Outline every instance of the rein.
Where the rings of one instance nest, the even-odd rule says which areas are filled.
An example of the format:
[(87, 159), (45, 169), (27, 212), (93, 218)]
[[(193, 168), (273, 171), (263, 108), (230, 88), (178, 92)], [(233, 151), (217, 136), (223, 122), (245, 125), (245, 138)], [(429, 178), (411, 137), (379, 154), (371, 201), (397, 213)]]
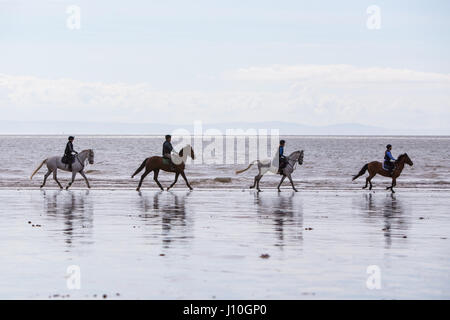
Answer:
[[(82, 169), (83, 171), (86, 166), (86, 163), (85, 165), (87, 158), (88, 160), (89, 154), (84, 161), (84, 164), (79, 158), (79, 153), (78, 155), (77, 153), (76, 158), (81, 165), (82, 167)], [(83, 150), (82, 152), (86, 151), (87, 152), (91, 152), (88, 150)]]

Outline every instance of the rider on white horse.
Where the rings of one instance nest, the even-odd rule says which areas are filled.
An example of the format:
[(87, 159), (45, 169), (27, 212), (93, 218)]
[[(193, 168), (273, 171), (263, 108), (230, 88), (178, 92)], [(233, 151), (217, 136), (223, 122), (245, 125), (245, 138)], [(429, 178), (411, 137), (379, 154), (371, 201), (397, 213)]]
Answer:
[(63, 158), (62, 157), (62, 162), (66, 164), (68, 164), (69, 170), (70, 171), (72, 171), (72, 163), (74, 162), (75, 158), (74, 156), (78, 154), (79, 153), (75, 151), (73, 147), (73, 142), (75, 138), (73, 136), (69, 136), (68, 139), (69, 141), (67, 142)]
[(278, 174), (282, 174), (283, 167), (284, 168), (285, 168), (287, 164), (287, 160), (285, 156), (284, 155), (285, 140), (280, 140), (279, 151), (278, 150), (279, 161), (279, 165)]

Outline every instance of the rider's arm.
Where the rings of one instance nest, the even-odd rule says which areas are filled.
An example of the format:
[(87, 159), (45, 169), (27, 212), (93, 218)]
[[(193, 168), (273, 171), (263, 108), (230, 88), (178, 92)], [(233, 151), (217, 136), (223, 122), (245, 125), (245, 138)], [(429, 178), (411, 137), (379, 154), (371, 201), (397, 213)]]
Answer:
[(387, 154), (390, 160), (396, 161), (396, 160), (392, 155), (390, 151), (388, 151)]
[(78, 154), (78, 152), (77, 152), (73, 149), (73, 145), (71, 144), (69, 144), (70, 151), (71, 155), (73, 153)]

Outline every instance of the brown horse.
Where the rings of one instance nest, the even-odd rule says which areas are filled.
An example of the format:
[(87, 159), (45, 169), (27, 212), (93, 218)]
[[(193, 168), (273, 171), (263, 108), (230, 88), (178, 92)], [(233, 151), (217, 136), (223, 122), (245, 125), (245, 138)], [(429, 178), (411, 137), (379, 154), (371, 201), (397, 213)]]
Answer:
[(168, 172), (175, 172), (175, 181), (166, 189), (168, 190), (174, 186), (177, 181), (180, 173), (187, 185), (190, 190), (194, 189), (190, 185), (186, 177), (184, 172), (186, 160), (190, 150), (190, 156), (193, 160), (195, 158), (193, 150), (189, 144), (182, 149), (180, 150), (179, 155), (182, 158), (177, 161), (174, 159), (175, 164), (170, 164), (167, 160), (159, 156), (155, 156), (147, 158), (143, 161), (141, 165), (134, 173), (131, 177), (132, 178), (141, 171), (145, 166), (145, 172), (141, 175), (140, 181), (136, 190), (139, 191), (144, 179), (150, 172), (154, 171), (154, 180), (163, 191), (164, 189), (158, 180), (159, 169)]
[(370, 175), (366, 179), (366, 183), (363, 189), (367, 188), (368, 184), (370, 184), (370, 191), (372, 187), (371, 179), (377, 174), (387, 177), (392, 177), (392, 182), (391, 186), (386, 188), (386, 190), (391, 189), (392, 193), (395, 193), (394, 189), (392, 188), (396, 186), (396, 180), (400, 175), (404, 167), (405, 163), (411, 166), (414, 164), (406, 153), (399, 156), (395, 163), (395, 168), (391, 175), (388, 170), (384, 170), (381, 162), (375, 161), (369, 163), (363, 166), (359, 173), (353, 177), (352, 181), (363, 175), (368, 170)]

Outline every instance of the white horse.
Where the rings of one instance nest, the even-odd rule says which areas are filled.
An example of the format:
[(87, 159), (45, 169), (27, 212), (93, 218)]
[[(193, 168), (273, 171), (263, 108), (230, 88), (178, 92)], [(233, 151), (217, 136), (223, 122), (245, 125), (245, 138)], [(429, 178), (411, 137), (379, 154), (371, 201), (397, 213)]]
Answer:
[[(85, 165), (87, 159), (90, 165), (94, 163), (94, 152), (92, 149), (88, 149), (82, 151), (75, 156), (75, 160), (72, 166), (72, 179), (66, 187), (66, 190), (72, 185), (75, 179), (76, 174), (79, 172), (85, 180), (88, 188), (90, 188), (90, 185), (84, 171)], [(69, 166), (61, 161), (61, 156), (54, 156), (46, 159), (42, 161), (42, 162), (33, 173), (30, 178), (31, 180), (35, 174), (40, 170), (42, 166), (46, 163), (48, 171), (44, 176), (43, 182), (40, 188), (44, 187), (47, 179), (49, 175), (53, 172), (53, 177), (61, 189), (64, 189), (60, 183), (57, 179), (57, 169), (65, 171), (70, 171)]]
[[(292, 153), (287, 157), (286, 156), (287, 163), (286, 167), (282, 169), (282, 177), (280, 182), (277, 188), (281, 192), (280, 187), (285, 178), (288, 177), (294, 191), (296, 192), (298, 191), (295, 187), (291, 175), (296, 167), (296, 163), (302, 165), (303, 163), (304, 151), (302, 150), (300, 151), (296, 151)], [(236, 175), (246, 171), (253, 165), (256, 163), (258, 164), (258, 175), (256, 175), (254, 179), (254, 184), (249, 188), (255, 188), (256, 185), (257, 191), (261, 191), (259, 187), (259, 183), (264, 174), (270, 171), (276, 173), (278, 170), (278, 166), (273, 166), (270, 160), (265, 161), (255, 160), (245, 169), (236, 171)]]

